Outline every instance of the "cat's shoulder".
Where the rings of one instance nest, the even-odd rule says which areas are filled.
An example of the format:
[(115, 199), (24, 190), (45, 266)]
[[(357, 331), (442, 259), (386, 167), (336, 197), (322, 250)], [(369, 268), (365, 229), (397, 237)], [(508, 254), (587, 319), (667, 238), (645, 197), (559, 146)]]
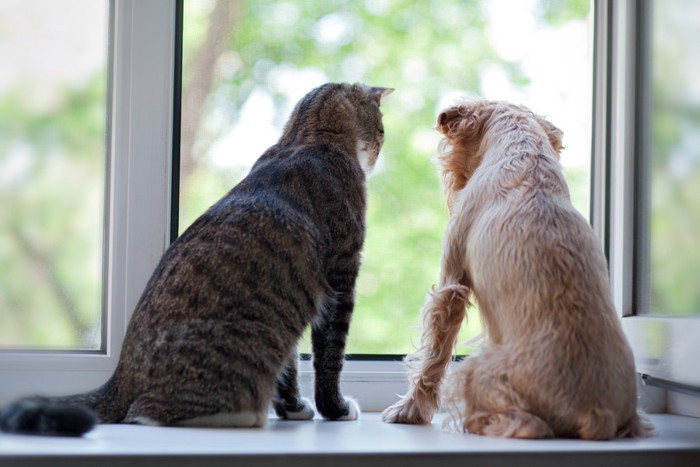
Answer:
[(348, 159), (349, 155), (331, 145), (323, 143), (276, 147), (272, 148), (260, 157), (251, 170), (251, 174), (257, 172), (261, 174), (268, 173), (273, 173), (301, 171), (307, 173), (329, 174), (350, 166)]

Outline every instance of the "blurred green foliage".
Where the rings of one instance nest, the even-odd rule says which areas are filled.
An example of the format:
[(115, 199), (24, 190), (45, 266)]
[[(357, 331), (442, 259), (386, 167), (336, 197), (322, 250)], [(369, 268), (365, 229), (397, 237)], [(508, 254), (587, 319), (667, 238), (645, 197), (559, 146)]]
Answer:
[[(240, 8), (225, 53), (220, 57), (204, 103), (204, 109), (190, 153), (191, 170), (183, 172), (180, 226), (184, 227), (246, 174), (246, 167), (214, 163), (207, 154), (223, 133), (241, 120), (241, 110), (254, 92), (262, 90), (273, 98), (276, 125), (282, 126), (297, 97), (290, 97), (290, 77), (309, 76), (305, 91), (318, 84), (317, 79), (364, 82), (398, 89), (382, 104), (387, 138), (380, 165), (369, 183), (368, 231), (357, 289), (357, 305), (350, 336), (349, 353), (404, 353), (412, 350), (417, 338), (418, 313), (428, 289), (437, 281), (443, 232), (447, 216), (434, 157), (439, 137), (433, 129), (438, 108), (450, 102), (455, 92), (480, 95), (484, 68), (496, 63), (514, 86), (527, 86), (531, 80), (518, 64), (499, 57), (489, 39), (488, 1), (433, 0), (422, 2), (407, 0), (258, 1), (224, 0)], [(100, 325), (102, 216), (107, 78), (104, 70), (77, 87), (56, 90), (56, 104), (38, 112), (28, 103), (34, 90), (19, 87), (0, 94), (0, 170), (13, 166), (17, 151), (29, 151), (29, 166), (11, 177), (0, 178), (0, 346), (16, 345), (52, 347), (99, 346)], [(184, 88), (197, 73), (190, 66), (208, 35), (214, 0), (186, 0), (185, 5)], [(589, 0), (565, 1), (540, 0), (534, 3), (533, 15), (547, 28), (587, 17)], [(567, 172), (574, 200), (585, 211), (588, 203), (588, 178), (582, 170)], [(480, 325), (474, 316), (463, 333), (463, 338), (477, 334)]]
[(0, 95), (0, 166), (4, 176), (0, 175), (0, 298), (0, 347), (17, 345), (48, 348), (99, 347), (102, 292), (101, 288), (102, 218), (105, 163), (104, 159), (106, 127), (106, 73), (101, 72), (85, 82), (80, 89), (65, 87), (55, 89), (56, 95), (51, 105), (37, 106), (32, 100), (36, 89), (22, 87)]
[(560, 26), (569, 21), (580, 19), (586, 17), (589, 13), (591, 6), (590, 0), (540, 0), (536, 10), (538, 15), (548, 23), (554, 26)]
[(651, 3), (651, 72), (649, 104), (651, 129), (648, 168), (650, 179), (644, 194), (648, 199), (648, 212), (644, 213), (649, 227), (649, 269), (648, 274), (650, 305), (650, 314), (671, 316), (700, 315), (700, 286), (698, 279), (700, 268), (700, 151), (700, 94), (697, 87), (697, 77), (700, 70), (700, 43), (697, 39), (697, 29), (700, 7), (694, 0), (670, 0)]
[[(263, 89), (275, 99), (276, 124), (282, 126), (294, 103), (286, 92), (293, 77), (310, 69), (330, 81), (358, 81), (397, 89), (382, 104), (387, 137), (379, 170), (369, 181), (368, 230), (357, 288), (357, 301), (347, 352), (401, 354), (413, 350), (419, 336), (418, 314), (426, 294), (438, 278), (443, 229), (448, 219), (434, 156), (439, 138), (433, 129), (437, 112), (457, 90), (461, 95), (481, 94), (483, 68), (497, 63), (515, 85), (526, 86), (530, 79), (519, 66), (500, 57), (489, 42), (487, 2), (442, 0), (419, 2), (404, 0), (388, 2), (330, 0), (323, 2), (244, 1), (241, 20), (234, 25), (226, 58), (230, 70), (216, 81), (207, 100), (207, 114), (214, 115), (195, 144), (194, 158), (203, 162), (193, 172), (181, 197), (181, 224), (183, 228), (241, 177), (246, 170), (226, 169), (207, 162), (206, 152), (216, 137), (239, 120), (241, 109), (255, 89)], [(187, 66), (204, 39), (212, 1), (188, 1), (185, 14), (185, 90), (188, 76)], [(588, 17), (588, 0), (573, 2), (540, 2), (533, 15), (541, 14), (541, 21), (564, 22)], [(574, 171), (569, 174), (574, 197), (587, 207), (588, 187), (586, 175)], [(462, 337), (474, 337), (480, 329), (477, 313), (473, 313)]]

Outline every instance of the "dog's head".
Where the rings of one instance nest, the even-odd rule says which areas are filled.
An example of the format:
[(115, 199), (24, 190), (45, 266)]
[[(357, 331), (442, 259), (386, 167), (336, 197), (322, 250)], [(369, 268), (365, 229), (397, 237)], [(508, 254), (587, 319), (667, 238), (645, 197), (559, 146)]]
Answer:
[(492, 127), (502, 121), (504, 117), (515, 117), (533, 120), (545, 133), (554, 153), (558, 156), (562, 148), (562, 132), (544, 118), (533, 113), (526, 108), (503, 102), (479, 100), (462, 102), (447, 108), (439, 114), (436, 129), (443, 134), (444, 138), (440, 145), (438, 158), (441, 164), (448, 203), (448, 207), (452, 203), (455, 193), (464, 187), (480, 164), (484, 154), (483, 144), (487, 134)]

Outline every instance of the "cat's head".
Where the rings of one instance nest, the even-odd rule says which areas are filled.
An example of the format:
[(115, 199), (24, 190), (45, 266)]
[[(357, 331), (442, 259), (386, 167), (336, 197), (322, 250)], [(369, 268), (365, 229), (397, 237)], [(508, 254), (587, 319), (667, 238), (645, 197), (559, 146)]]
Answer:
[(286, 126), (280, 144), (287, 144), (298, 142), (320, 141), (329, 137), (346, 145), (348, 150), (355, 153), (365, 173), (369, 173), (375, 164), (384, 141), (384, 130), (382, 122), (382, 115), (379, 109), (382, 98), (391, 93), (394, 89), (370, 86), (359, 83), (353, 84), (343, 83), (326, 83), (308, 93), (296, 106)]
[(380, 104), (383, 97), (393, 92), (394, 88), (373, 87), (362, 84), (356, 84), (352, 86), (354, 97), (357, 103), (359, 132), (357, 144), (357, 157), (364, 172), (369, 175), (373, 169), (377, 161), (379, 153), (384, 142), (384, 129), (382, 121), (382, 115), (379, 109)]

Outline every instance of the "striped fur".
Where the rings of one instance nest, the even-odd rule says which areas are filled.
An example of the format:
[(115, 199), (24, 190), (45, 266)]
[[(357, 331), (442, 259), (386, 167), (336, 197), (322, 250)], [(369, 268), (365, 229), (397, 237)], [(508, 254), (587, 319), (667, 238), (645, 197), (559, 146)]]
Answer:
[[(365, 175), (358, 159), (358, 141), (362, 141), (365, 163), (374, 165), (384, 139), (379, 102), (391, 90), (366, 86), (328, 83), (308, 93), (295, 108), (278, 143), (267, 150), (256, 163), (248, 176), (198, 219), (166, 250), (138, 303), (128, 327), (118, 366), (107, 384), (89, 393), (56, 399), (26, 399), (10, 407), (0, 424), (6, 432), (78, 435), (91, 429), (95, 422), (183, 426), (262, 426), (271, 402), (279, 418), (310, 419), (315, 410), (298, 394), (296, 344), (305, 328), (313, 322), (312, 338), (316, 375), (315, 403), (322, 417), (337, 420), (358, 418), (359, 409), (342, 396), (337, 383), (344, 359), (344, 349), (354, 303), (354, 289), (365, 232)], [(62, 421), (76, 411), (83, 416), (69, 428)], [(33, 415), (43, 417), (41, 423), (28, 420)]]

